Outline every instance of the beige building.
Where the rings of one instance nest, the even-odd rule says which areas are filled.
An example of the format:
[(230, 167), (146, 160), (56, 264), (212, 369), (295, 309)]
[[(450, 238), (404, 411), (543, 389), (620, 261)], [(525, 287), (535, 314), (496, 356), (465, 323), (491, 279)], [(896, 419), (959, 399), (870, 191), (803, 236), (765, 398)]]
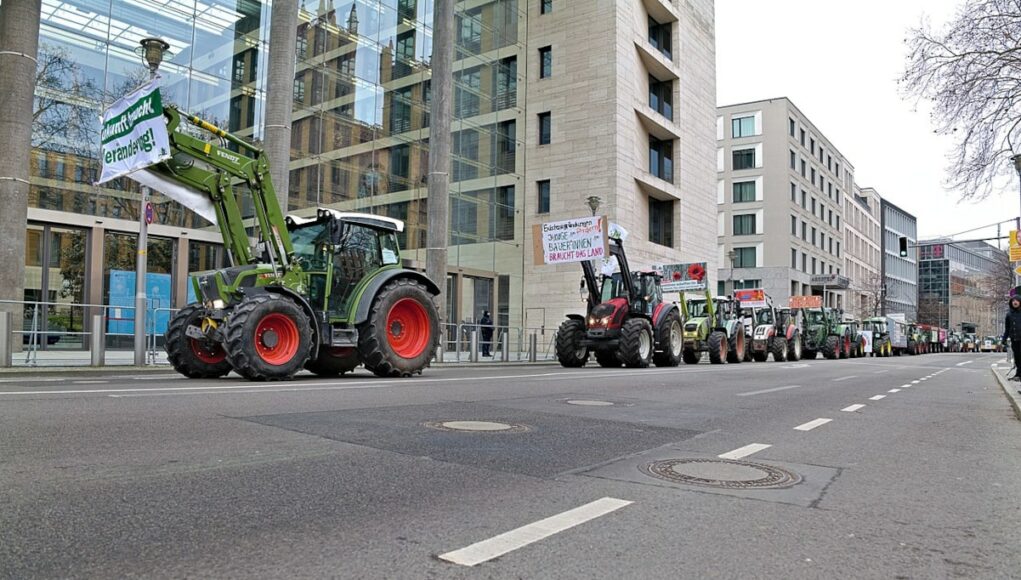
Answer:
[(844, 232), (845, 272), (850, 281), (846, 306), (848, 312), (860, 318), (866, 318), (881, 315), (883, 297), (882, 252), (881, 197), (875, 189), (870, 187), (860, 188), (855, 184), (853, 196), (846, 196), (844, 202), (845, 228)]
[[(598, 196), (601, 202), (598, 211), (629, 231), (627, 246), (632, 269), (647, 269), (658, 263), (709, 261), (708, 272), (715, 272), (717, 261), (713, 223), (713, 125), (715, 106), (714, 4), (709, 0), (595, 0), (572, 2), (553, 0), (551, 12), (542, 14), (544, 2), (529, 2), (525, 111), (526, 247), (532, 246), (532, 225), (590, 215), (587, 197)], [(524, 277), (525, 326), (555, 328), (567, 313), (581, 309), (577, 290), (582, 271), (576, 263), (558, 266), (534, 265), (527, 252)]]
[(844, 202), (848, 195), (853, 195), (853, 166), (818, 128), (786, 97), (720, 107), (717, 111), (717, 227), (719, 275), (718, 292), (723, 295), (737, 288), (764, 288), (777, 304), (785, 304), (791, 295), (824, 295), (827, 306), (844, 307), (844, 288), (848, 284), (844, 267)]

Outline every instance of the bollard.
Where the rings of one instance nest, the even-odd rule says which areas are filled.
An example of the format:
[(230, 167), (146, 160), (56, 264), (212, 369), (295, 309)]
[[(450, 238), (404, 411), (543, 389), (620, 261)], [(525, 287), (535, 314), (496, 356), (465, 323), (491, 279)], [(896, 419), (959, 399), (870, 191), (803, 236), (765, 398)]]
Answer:
[(92, 318), (92, 330), (90, 336), (91, 367), (100, 367), (105, 365), (105, 340), (106, 338), (104, 326), (104, 316), (101, 314), (95, 314)]
[(537, 362), (537, 335), (533, 332), (530, 336), (529, 340), (528, 359), (529, 362)]
[(479, 362), (479, 335), (478, 330), (474, 329), (470, 331), (469, 352), (469, 362), (475, 363)]
[(12, 312), (0, 311), (0, 368), (8, 368), (12, 366), (13, 358), (13, 341)]
[(439, 363), (443, 363), (444, 353), (444, 341), (442, 337), (441, 338), (435, 349), (435, 362)]
[(510, 362), (510, 353), (509, 342), (507, 333), (502, 334), (501, 349), (501, 358), (502, 362)]

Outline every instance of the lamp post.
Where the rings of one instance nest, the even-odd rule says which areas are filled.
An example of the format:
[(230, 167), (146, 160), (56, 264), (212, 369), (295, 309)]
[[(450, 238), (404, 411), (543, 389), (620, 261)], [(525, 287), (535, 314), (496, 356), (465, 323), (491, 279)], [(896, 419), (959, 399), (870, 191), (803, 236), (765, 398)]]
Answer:
[[(735, 266), (735, 262), (736, 254), (735, 250), (731, 249), (727, 253), (730, 265), (728, 273), (728, 283), (731, 287), (731, 290), (733, 290), (733, 278)], [(726, 286), (724, 289), (726, 294)]]
[[(150, 191), (148, 187), (142, 185), (139, 212), (139, 230), (136, 260), (136, 274), (134, 320), (134, 365), (139, 366), (144, 366), (146, 362), (145, 358), (146, 348), (146, 311), (147, 303), (146, 286), (147, 264), (147, 210), (150, 198)], [(150, 71), (150, 81), (156, 77), (157, 71), (170, 45), (163, 40), (155, 37), (148, 37), (140, 40), (140, 46), (137, 51)]]
[(586, 197), (586, 202), (589, 208), (591, 209), (593, 218), (595, 216), (598, 210), (601, 205), (601, 198), (595, 195)]
[[(1016, 154), (1011, 157), (1014, 164), (1015, 169), (1019, 177), (1019, 187), (1021, 187), (1021, 154)], [(1021, 212), (1016, 220), (1015, 229), (1021, 232)], [(1021, 277), (1015, 275), (1015, 286), (1021, 285)]]

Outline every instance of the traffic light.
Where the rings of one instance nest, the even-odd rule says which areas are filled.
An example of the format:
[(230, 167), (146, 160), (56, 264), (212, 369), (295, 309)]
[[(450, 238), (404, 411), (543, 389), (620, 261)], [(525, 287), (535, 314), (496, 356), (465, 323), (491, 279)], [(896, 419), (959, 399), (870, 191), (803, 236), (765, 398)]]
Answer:
[(900, 236), (899, 239), (899, 257), (908, 257), (908, 237)]

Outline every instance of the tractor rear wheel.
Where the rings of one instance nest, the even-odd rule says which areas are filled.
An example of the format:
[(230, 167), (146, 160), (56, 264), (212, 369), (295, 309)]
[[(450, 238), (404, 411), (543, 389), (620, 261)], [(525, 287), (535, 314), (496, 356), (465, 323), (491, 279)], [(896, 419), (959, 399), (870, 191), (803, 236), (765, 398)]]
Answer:
[(826, 339), (823, 346), (823, 356), (827, 359), (833, 360), (838, 358), (841, 356), (842, 346), (841, 338), (834, 335), (829, 335)]
[(654, 346), (652, 327), (648, 320), (641, 318), (630, 318), (624, 322), (621, 331), (621, 336), (618, 347), (618, 358), (629, 368), (647, 368), (651, 362)]
[(795, 331), (790, 342), (788, 342), (787, 359), (792, 362), (798, 362), (803, 356), (803, 347), (799, 331)]
[(332, 347), (322, 346), (315, 359), (311, 359), (306, 363), (305, 368), (316, 375), (324, 377), (335, 377), (352, 371), (361, 363), (356, 349), (349, 347)]
[(596, 360), (600, 367), (607, 368), (619, 368), (622, 364), (617, 356), (617, 352), (613, 350), (598, 350), (594, 352)]
[(906, 349), (907, 354), (911, 355), (915, 355), (916, 353), (916, 343), (913, 341), (908, 340), (907, 345), (907, 351)]
[(411, 278), (398, 278), (386, 284), (373, 299), (368, 319), (359, 326), (358, 352), (366, 368), (380, 377), (406, 377), (420, 373), (430, 363), (436, 347), (439, 334), (438, 314), (431, 295), (423, 284)]
[(653, 355), (654, 364), (658, 367), (677, 367), (681, 360), (681, 353), (683, 345), (682, 327), (678, 313), (674, 310), (661, 322), (658, 334), (657, 347), (661, 350)]
[(309, 358), (312, 345), (311, 321), (298, 304), (287, 298), (273, 293), (265, 293), (248, 297), (233, 309), (227, 322), (225, 331), (227, 357), (236, 372), (249, 380), (287, 380), (301, 370)]
[(727, 355), (727, 362), (734, 364), (743, 362), (745, 355), (745, 335), (743, 325), (737, 324), (734, 328), (734, 334), (729, 339), (729, 349)]
[(684, 348), (682, 351), (682, 358), (685, 364), (699, 364), (701, 357), (701, 352), (695, 350), (691, 348)]
[(840, 349), (838, 358), (843, 359), (847, 359), (851, 357), (851, 342), (850, 337), (846, 336), (840, 338), (839, 345)]
[(200, 304), (195, 303), (182, 308), (168, 323), (165, 346), (169, 361), (175, 370), (189, 378), (217, 378), (227, 375), (232, 368), (220, 343), (211, 340), (201, 340), (187, 336), (186, 331), (189, 326), (200, 326), (208, 311)]
[(581, 345), (586, 333), (585, 326), (583, 320), (567, 319), (560, 326), (556, 336), (556, 355), (558, 360), (563, 367), (572, 368), (582, 367), (587, 363), (589, 356), (588, 349)]
[(772, 354), (774, 362), (785, 362), (786, 358), (787, 358), (788, 346), (786, 339), (781, 336), (775, 336), (770, 345), (770, 350)]
[(721, 331), (714, 331), (710, 334), (707, 342), (710, 362), (712, 364), (722, 364), (728, 357), (728, 342), (726, 334)]

